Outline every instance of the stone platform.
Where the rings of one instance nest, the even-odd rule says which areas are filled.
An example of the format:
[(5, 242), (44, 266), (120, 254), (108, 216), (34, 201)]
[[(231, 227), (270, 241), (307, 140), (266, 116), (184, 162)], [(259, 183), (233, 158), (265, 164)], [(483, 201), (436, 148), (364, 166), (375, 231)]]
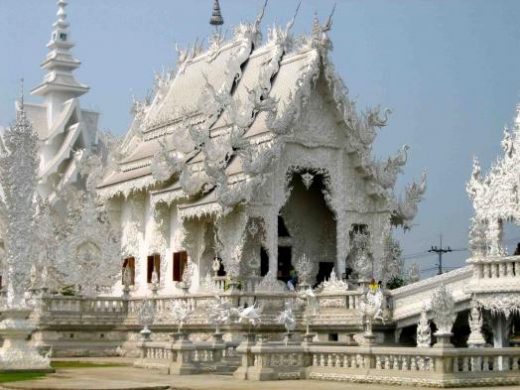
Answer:
[[(77, 390), (81, 389), (88, 390), (148, 390), (155, 389), (190, 390), (370, 390), (418, 389), (418, 387), (375, 385), (366, 385), (353, 383), (305, 380), (293, 380), (266, 382), (256, 382), (237, 380), (228, 376), (206, 375), (182, 376), (168, 376), (154, 371), (124, 366), (124, 367), (83, 368), (67, 369), (58, 369), (57, 372), (42, 379), (21, 382), (5, 383), (1, 389)], [(478, 388), (483, 390), (487, 389), (518, 390), (518, 387), (507, 386), (498, 388), (486, 387)]]

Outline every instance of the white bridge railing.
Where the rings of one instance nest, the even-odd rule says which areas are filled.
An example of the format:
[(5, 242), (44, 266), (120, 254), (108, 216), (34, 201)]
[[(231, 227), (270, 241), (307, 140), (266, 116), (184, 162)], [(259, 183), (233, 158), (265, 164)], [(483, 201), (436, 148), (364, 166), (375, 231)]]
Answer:
[(493, 384), (520, 384), (520, 348), (434, 348), (387, 347), (381, 346), (368, 347), (312, 343), (308, 344), (258, 343), (248, 348), (239, 346), (238, 351), (251, 357), (242, 359), (242, 366), (236, 371), (242, 379), (261, 380), (295, 379), (302, 378), (342, 381), (407, 384), (447, 387), (451, 386)]

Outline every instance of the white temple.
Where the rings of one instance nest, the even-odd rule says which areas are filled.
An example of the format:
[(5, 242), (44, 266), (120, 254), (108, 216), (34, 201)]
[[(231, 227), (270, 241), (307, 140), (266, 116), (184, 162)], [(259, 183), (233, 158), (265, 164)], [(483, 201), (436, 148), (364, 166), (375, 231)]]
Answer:
[[(211, 273), (214, 257), (221, 257), (227, 277), (238, 280), (261, 276), (270, 272), (287, 281), (291, 267), (305, 254), (315, 263), (312, 285), (328, 277), (334, 266), (340, 276), (349, 267), (363, 278), (384, 278), (384, 243), (393, 226), (409, 226), (425, 188), (424, 183), (410, 186), (400, 201), (393, 196), (395, 181), (406, 161), (406, 145), (394, 156), (378, 162), (370, 153), (377, 129), (387, 124), (377, 108), (359, 114), (328, 56), (332, 46), (327, 34), (331, 26), (330, 18), (324, 25), (314, 20), (312, 35), (296, 39), (291, 34), (292, 20), (285, 28), (275, 27), (269, 30), (267, 41), (260, 40), (261, 13), (255, 22), (238, 26), (230, 40), (226, 41), (219, 35), (213, 36), (208, 50), (197, 46), (186, 52), (180, 50), (177, 70), (157, 78), (154, 97), (150, 101), (136, 103), (134, 121), (118, 153), (118, 162), (100, 184), (100, 194), (110, 205), (110, 213), (121, 226), (124, 252), (135, 269), (135, 294), (147, 295), (154, 265), (160, 279), (160, 294), (173, 294), (181, 279), (184, 258), (194, 263), (195, 275), (191, 290), (195, 292), (201, 278)], [(367, 234), (371, 248), (370, 259), (360, 267), (349, 256), (353, 249), (353, 238), (356, 233)]]
[[(31, 312), (32, 336), (27, 345), (57, 356), (133, 356), (137, 367), (164, 369), (170, 375), (215, 372), (249, 380), (311, 379), (445, 386), (520, 383), (520, 349), (514, 346), (520, 306), (520, 253), (505, 254), (501, 234), (503, 222), (519, 220), (520, 106), (512, 129), (503, 136), (504, 155), (483, 179), (477, 161), (467, 187), (475, 209), (469, 240), (472, 253), (465, 267), (423, 280), (406, 276), (398, 243), (392, 237), (393, 228), (410, 228), (426, 189), (425, 176), (396, 196), (396, 180), (407, 160), (407, 145), (383, 161), (373, 157), (372, 146), (378, 129), (386, 125), (388, 113), (377, 108), (359, 112), (330, 60), (332, 15), (323, 23), (314, 18), (311, 35), (296, 37), (291, 33), (295, 15), (284, 27), (273, 26), (263, 41), (261, 26), (265, 5), (254, 22), (240, 24), (228, 40), (217, 29), (206, 49), (199, 44), (178, 53), (177, 70), (157, 76), (152, 98), (133, 103), (134, 120), (119, 143), (97, 129), (98, 114), (80, 108), (78, 98), (89, 89), (75, 80), (72, 72), (80, 65), (72, 56), (64, 0), (60, 0), (46, 60), (44, 82), (31, 92), (44, 98), (43, 104), (18, 103), (16, 123), (1, 132), (0, 157), (10, 168), (0, 167), (0, 183), (9, 195), (13, 192), (12, 172), (20, 172), (19, 182), (36, 177), (34, 200), (1, 195), (0, 226), (7, 250), (0, 252), (2, 283), (9, 286), (0, 323), (0, 334), (6, 341), (0, 351), (0, 370), (10, 368), (10, 314), (19, 309)], [(36, 174), (13, 158), (17, 151), (35, 147), (34, 132), (38, 138), (37, 154), (27, 161), (40, 161)], [(215, 0), (211, 24), (222, 25), (219, 2)], [(403, 278), (405, 285), (391, 290), (390, 280)], [(15, 235), (26, 223), (28, 235)]]

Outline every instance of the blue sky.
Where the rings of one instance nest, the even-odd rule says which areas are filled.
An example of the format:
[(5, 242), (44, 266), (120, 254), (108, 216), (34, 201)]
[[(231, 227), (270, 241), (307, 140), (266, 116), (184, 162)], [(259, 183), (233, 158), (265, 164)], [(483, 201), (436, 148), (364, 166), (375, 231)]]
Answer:
[[(314, 11), (324, 19), (336, 1), (337, 5), (331, 37), (334, 44), (333, 58), (337, 69), (361, 108), (376, 104), (393, 109), (389, 125), (381, 131), (375, 146), (375, 154), (382, 159), (405, 143), (411, 146), (408, 165), (398, 184), (399, 189), (426, 170), (428, 177), (428, 189), (413, 230), (401, 236), (405, 255), (420, 253), (415, 260), (423, 270), (435, 266), (436, 256), (424, 256), (424, 251), (437, 243), (442, 232), (445, 244), (454, 248), (466, 248), (468, 221), (473, 213), (465, 192), (465, 183), (470, 174), (473, 155), (478, 155), (484, 167), (489, 167), (499, 153), (503, 127), (511, 122), (515, 106), (520, 100), (520, 0), (304, 0), (294, 28), (295, 32), (310, 31)], [(76, 76), (92, 89), (82, 100), (82, 105), (102, 112), (101, 127), (117, 134), (125, 133), (130, 120), (129, 112), (132, 94), (142, 98), (152, 85), (154, 71), (175, 66), (175, 42), (184, 47), (198, 38), (206, 38), (212, 31), (208, 23), (212, 0), (71, 0), (68, 9), (72, 38), (77, 43), (74, 53), (83, 63)], [(56, 9), (55, 0), (0, 0), (0, 123), (6, 125), (14, 116), (13, 102), (18, 94), (18, 80), (24, 76), (27, 90), (40, 83), (43, 74), (38, 65), (44, 57)], [(241, 20), (254, 18), (262, 0), (221, 0), (222, 12), (228, 29)], [(271, 0), (263, 23), (264, 29), (275, 21), (285, 24), (296, 8), (298, 0)], [(463, 264), (466, 252), (455, 252), (444, 257), (449, 267)], [(513, 230), (505, 232), (512, 249), (520, 233)]]

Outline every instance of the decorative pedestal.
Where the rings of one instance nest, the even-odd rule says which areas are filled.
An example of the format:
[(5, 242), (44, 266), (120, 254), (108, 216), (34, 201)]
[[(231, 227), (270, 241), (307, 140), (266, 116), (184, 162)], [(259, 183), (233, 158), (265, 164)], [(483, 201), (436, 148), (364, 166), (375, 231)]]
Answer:
[(363, 346), (372, 346), (376, 345), (376, 336), (374, 333), (370, 332), (365, 332), (364, 334), (363, 332), (363, 337), (362, 342)]
[(450, 340), (453, 335), (453, 333), (441, 333), (437, 332), (433, 334), (436, 338), (436, 342), (433, 347), (436, 348), (454, 348), (453, 344), (451, 344)]
[(291, 332), (287, 332), (283, 334), (285, 335), (284, 336), (283, 341), (286, 346), (291, 342), (294, 334)]
[(195, 347), (188, 337), (186, 333), (178, 332), (172, 335), (174, 342), (171, 347), (171, 352), (172, 359), (169, 366), (169, 375), (185, 375), (200, 373), (200, 367), (194, 363), (192, 357), (195, 350)]
[(26, 340), (35, 328), (28, 319), (31, 309), (7, 309), (1, 313), (3, 319), (0, 323), (0, 335), (4, 340), (2, 348), (0, 350), (0, 371), (15, 371), (19, 370), (28, 371), (26, 370), (37, 371), (51, 372), (55, 371), (50, 367), (50, 361), (48, 357), (40, 356), (39, 351)]
[(248, 379), (248, 373), (254, 365), (254, 357), (251, 353), (251, 349), (255, 344), (255, 334), (248, 333), (244, 335), (244, 339), (237, 348), (237, 353), (241, 354), (241, 366), (234, 372), (233, 376), (237, 379)]
[(302, 346), (307, 346), (311, 345), (316, 335), (314, 333), (310, 333), (308, 332), (303, 335), (303, 339)]

